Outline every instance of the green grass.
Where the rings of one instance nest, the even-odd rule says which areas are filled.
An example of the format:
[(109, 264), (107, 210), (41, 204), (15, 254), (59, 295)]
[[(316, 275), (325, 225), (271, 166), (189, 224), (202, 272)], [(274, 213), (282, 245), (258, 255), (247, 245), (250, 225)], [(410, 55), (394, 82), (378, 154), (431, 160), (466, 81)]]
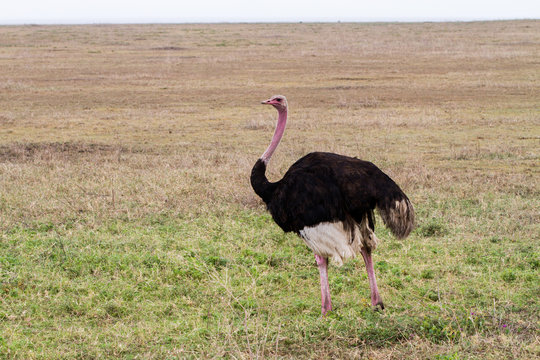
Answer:
[[(409, 239), (402, 241), (387, 239), (374, 255), (381, 289), (387, 308), (382, 312), (372, 312), (369, 303), (369, 288), (362, 262), (356, 259), (339, 268), (331, 267), (330, 281), (335, 309), (325, 318), (320, 316), (318, 273), (311, 253), (296, 236), (283, 234), (268, 215), (252, 211), (230, 209), (224, 213), (208, 213), (205, 217), (188, 216), (181, 218), (162, 215), (135, 222), (116, 220), (91, 228), (82, 223), (56, 225), (41, 223), (2, 232), (1, 271), (0, 349), (5, 356), (18, 358), (177, 357), (306, 357), (327, 347), (326, 356), (347, 356), (359, 349), (399, 346), (412, 339), (459, 349), (455, 354), (474, 353), (476, 337), (506, 337), (520, 345), (517, 354), (524, 359), (538, 350), (525, 340), (536, 333), (538, 286), (538, 245), (505, 238), (476, 238), (473, 242), (456, 237), (450, 224), (421, 224)], [(459, 355), (433, 354), (434, 358), (452, 358)], [(496, 348), (495, 354), (506, 355), (504, 348)], [(439, 234), (441, 225), (446, 229), (446, 235)], [(330, 346), (337, 341), (340, 349)]]

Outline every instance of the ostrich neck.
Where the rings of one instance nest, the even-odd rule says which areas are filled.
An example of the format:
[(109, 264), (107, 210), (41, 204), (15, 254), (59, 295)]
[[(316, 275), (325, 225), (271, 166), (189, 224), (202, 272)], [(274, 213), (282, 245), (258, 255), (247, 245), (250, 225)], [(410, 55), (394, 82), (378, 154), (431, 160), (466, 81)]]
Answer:
[(266, 150), (261, 157), (261, 160), (266, 164), (268, 163), (275, 150), (279, 144), (284, 132), (286, 124), (287, 118), (287, 110), (278, 111), (278, 120), (275, 131), (270, 144)]

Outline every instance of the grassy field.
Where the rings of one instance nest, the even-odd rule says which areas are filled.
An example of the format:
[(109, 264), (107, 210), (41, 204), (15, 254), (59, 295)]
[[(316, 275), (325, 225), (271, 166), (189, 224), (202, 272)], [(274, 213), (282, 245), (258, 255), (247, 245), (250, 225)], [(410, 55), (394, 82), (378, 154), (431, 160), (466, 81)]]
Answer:
[[(0, 358), (27, 359), (121, 358), (126, 359), (219, 358), (244, 359), (288, 358), (429, 359), (540, 359), (540, 245), (540, 21), (503, 22), (396, 24), (265, 24), (38, 26), (0, 26)], [(381, 313), (370, 310), (369, 286), (361, 257), (340, 267), (330, 266), (329, 277), (335, 311), (321, 318), (318, 274), (313, 255), (297, 236), (280, 232), (249, 185), (250, 169), (271, 140), (276, 112), (258, 103), (276, 93), (287, 96), (290, 108), (288, 130), (269, 167), (269, 178), (276, 181), (297, 158), (313, 150), (336, 152), (372, 161), (395, 179), (410, 197), (417, 211), (417, 226), (409, 238), (398, 241), (380, 224), (376, 230), (381, 242), (374, 254), (375, 269), (386, 309)]]

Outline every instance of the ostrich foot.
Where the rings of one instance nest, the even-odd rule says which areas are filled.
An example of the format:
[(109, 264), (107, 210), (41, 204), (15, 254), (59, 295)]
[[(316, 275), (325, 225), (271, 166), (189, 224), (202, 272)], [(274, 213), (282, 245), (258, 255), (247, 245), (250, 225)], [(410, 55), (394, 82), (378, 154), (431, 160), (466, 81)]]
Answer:
[(384, 306), (383, 302), (381, 301), (378, 302), (374, 305), (372, 305), (373, 309), (373, 310), (378, 312), (383, 311), (385, 307)]

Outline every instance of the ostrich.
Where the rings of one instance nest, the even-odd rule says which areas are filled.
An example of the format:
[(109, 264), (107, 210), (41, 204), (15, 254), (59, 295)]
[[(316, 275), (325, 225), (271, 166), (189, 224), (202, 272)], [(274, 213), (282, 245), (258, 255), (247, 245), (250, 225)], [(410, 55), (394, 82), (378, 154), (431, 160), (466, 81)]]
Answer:
[(301, 158), (290, 167), (281, 180), (270, 183), (265, 174), (267, 165), (282, 138), (286, 124), (288, 106), (286, 98), (281, 95), (277, 95), (261, 103), (274, 106), (278, 112), (278, 120), (271, 143), (253, 167), (250, 180), (255, 193), (263, 200), (276, 223), (286, 232), (296, 232), (314, 253), (320, 276), (322, 311), (323, 316), (332, 309), (327, 269), (329, 257), (339, 266), (346, 259), (361, 254), (366, 266), (371, 295), (371, 304), (374, 309), (384, 309), (384, 305), (377, 286), (371, 253), (378, 244), (374, 231), (375, 220), (373, 211), (376, 207), (384, 223), (397, 238), (404, 238), (409, 235), (414, 225), (414, 212), (412, 204), (396, 183), (372, 163), (355, 158), (326, 152), (316, 152), (310, 153)]

